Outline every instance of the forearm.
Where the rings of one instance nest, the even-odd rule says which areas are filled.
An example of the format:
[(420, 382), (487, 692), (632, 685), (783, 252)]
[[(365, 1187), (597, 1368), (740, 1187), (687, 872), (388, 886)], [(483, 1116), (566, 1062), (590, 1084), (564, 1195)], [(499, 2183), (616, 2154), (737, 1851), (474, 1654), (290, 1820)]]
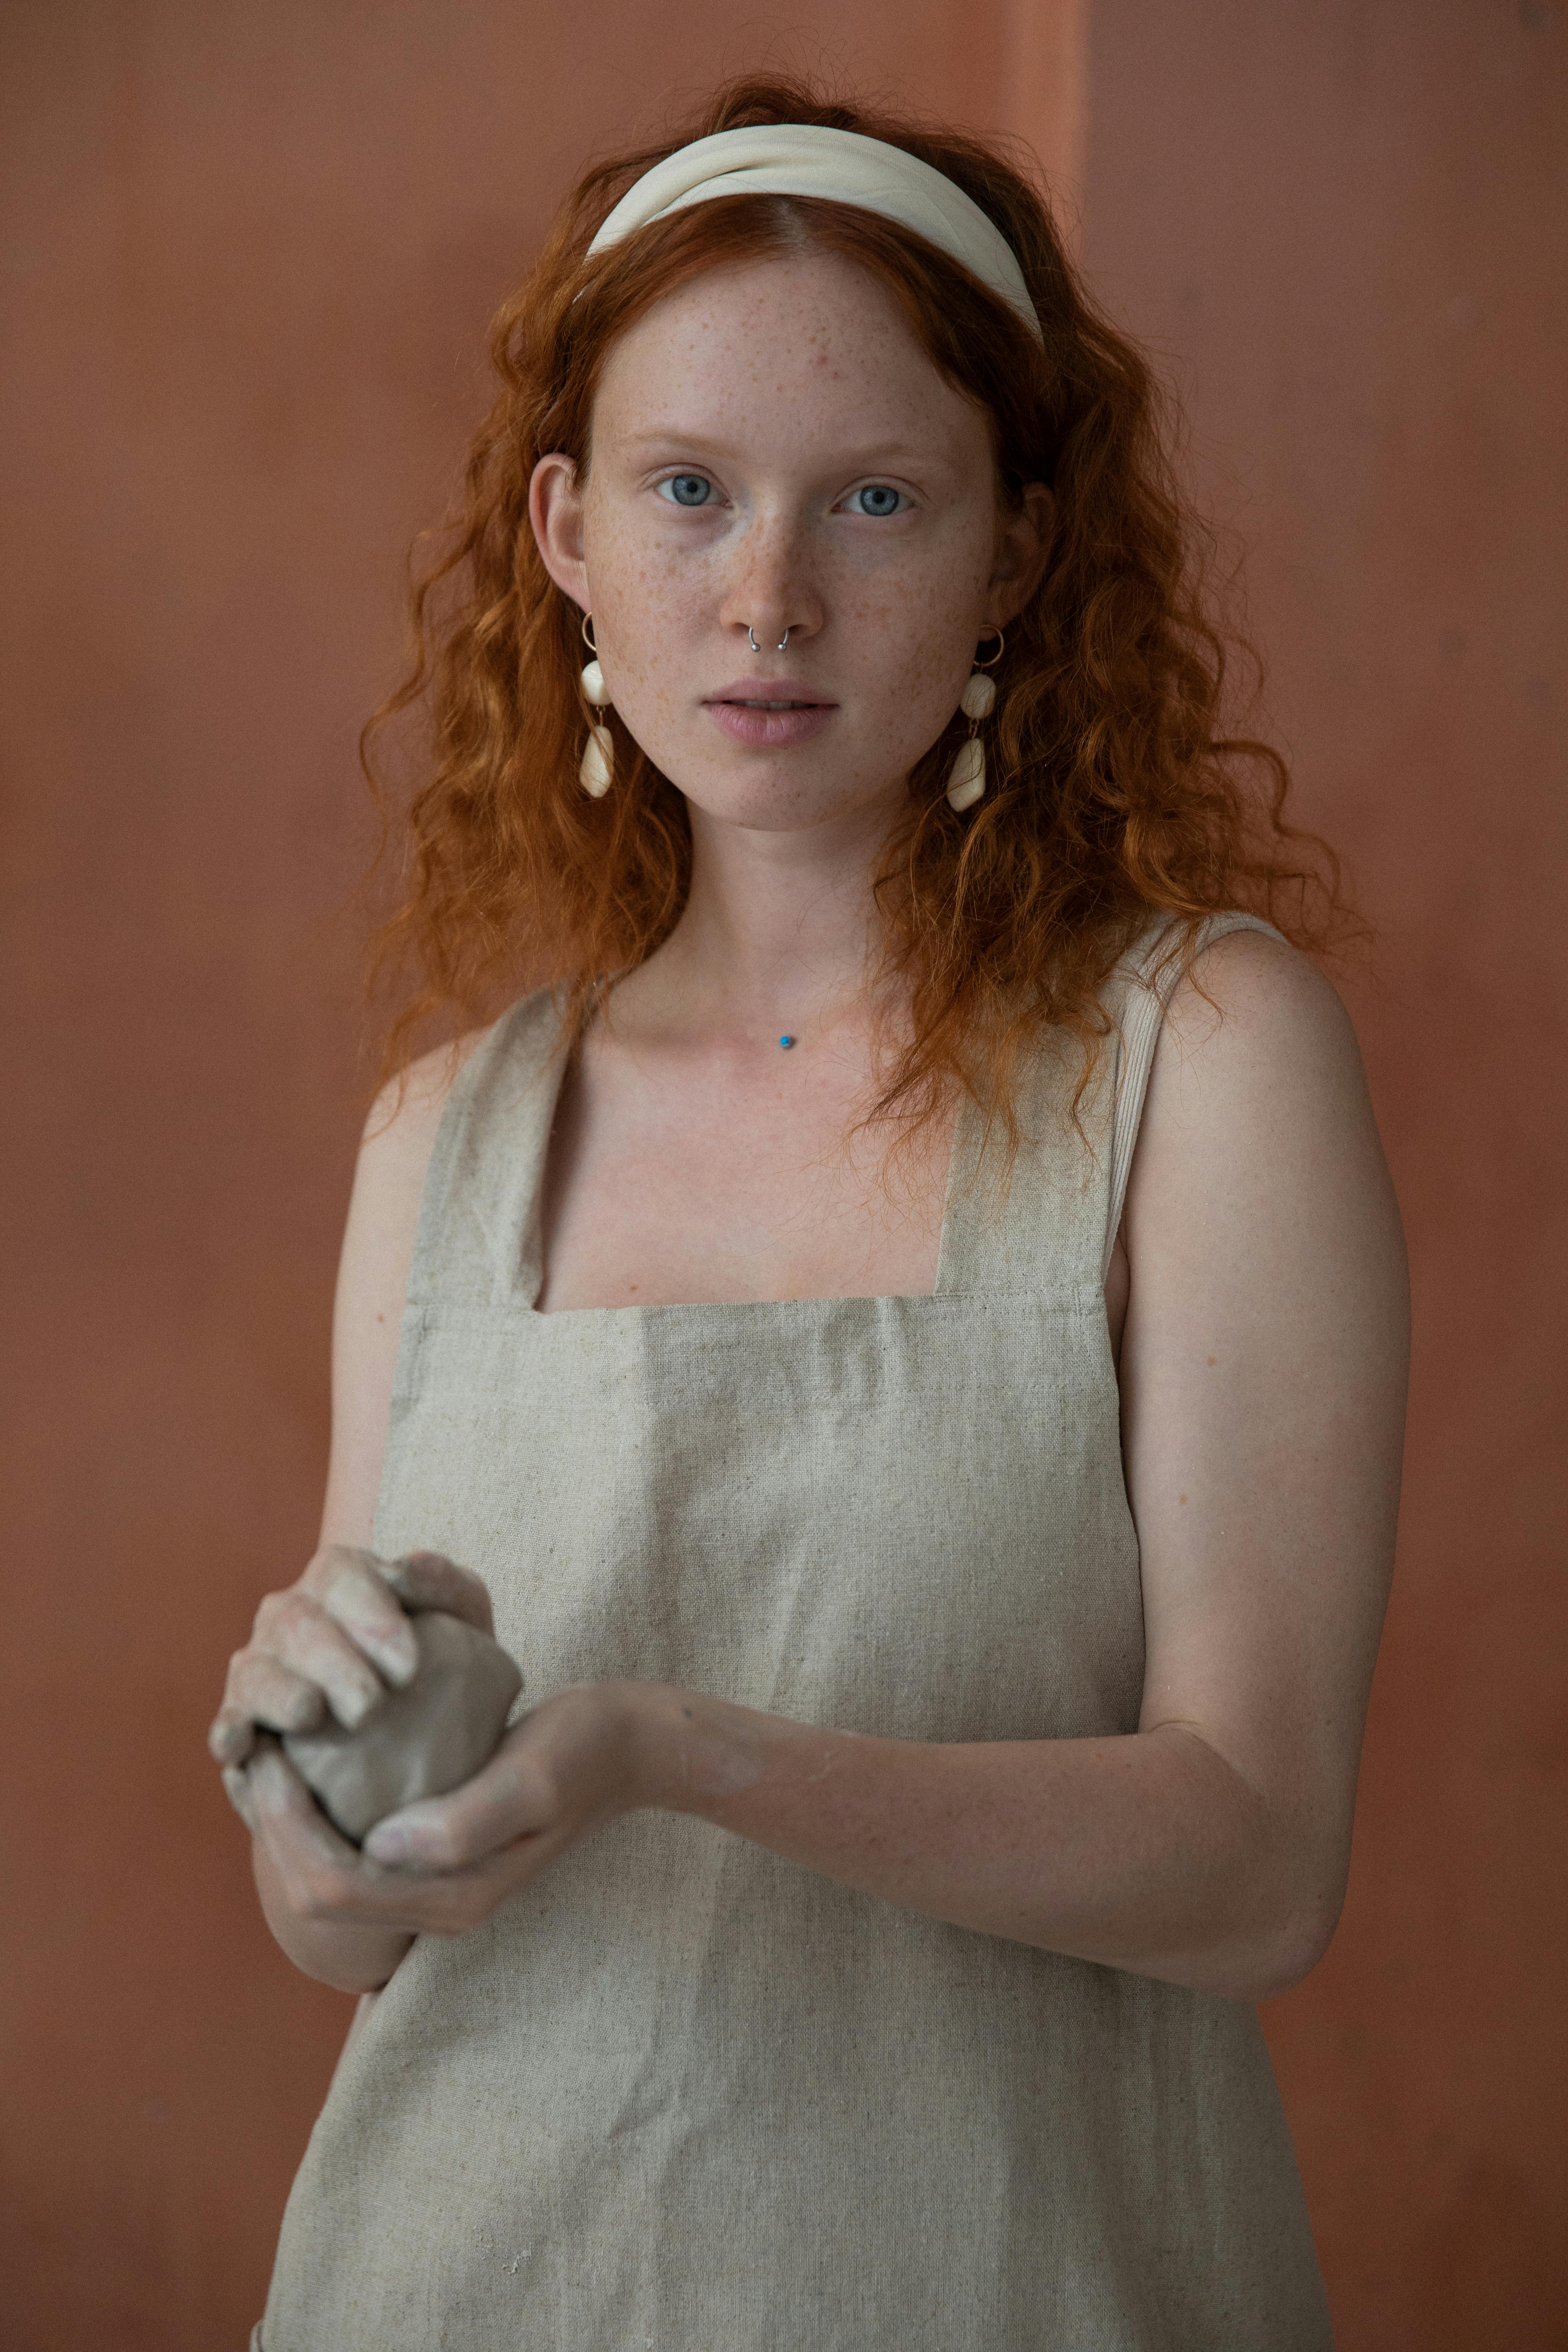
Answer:
[(865, 1737), (761, 1714), (697, 1692), (661, 1689), (649, 1695), (643, 1801), (704, 1818), (845, 1884), (954, 1924), (1237, 1999), (1264, 1999), (1305, 1974), (1328, 1939), (1321, 1903), (1313, 1901), (1299, 1840), (1285, 1833), (1257, 1793), (1196, 1734), (1173, 1727), (1108, 1738), (962, 1744), (916, 1743)]
[(380, 1990), (386, 1983), (416, 1938), (405, 1930), (301, 1918), (289, 1907), (275, 1866), (259, 1837), (252, 1840), (252, 1867), (261, 1907), (274, 1938), (289, 1959), (303, 1973), (339, 1990), (358, 1994)]

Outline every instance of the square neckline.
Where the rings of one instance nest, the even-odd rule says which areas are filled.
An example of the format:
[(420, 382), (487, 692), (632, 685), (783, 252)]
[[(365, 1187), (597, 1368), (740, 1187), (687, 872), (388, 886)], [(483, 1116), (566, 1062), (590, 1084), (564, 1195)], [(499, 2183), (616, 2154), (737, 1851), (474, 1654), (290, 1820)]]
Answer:
[(525, 1302), (527, 1315), (545, 1323), (570, 1316), (742, 1313), (764, 1309), (801, 1308), (854, 1303), (875, 1305), (886, 1300), (924, 1302), (956, 1295), (944, 1286), (952, 1255), (954, 1199), (961, 1152), (970, 1141), (970, 1122), (975, 1108), (966, 1091), (961, 1092), (954, 1108), (938, 1236), (934, 1285), (931, 1291), (815, 1294), (782, 1298), (637, 1302), (621, 1306), (602, 1304), (544, 1309), (537, 1304), (546, 1282), (543, 1218), (545, 1179), (563, 1092), (574, 1048), (554, 1055), (556, 1066), (539, 1124), (524, 1229), (533, 1245), (523, 1256), (523, 1271), (535, 1270), (537, 1277)]

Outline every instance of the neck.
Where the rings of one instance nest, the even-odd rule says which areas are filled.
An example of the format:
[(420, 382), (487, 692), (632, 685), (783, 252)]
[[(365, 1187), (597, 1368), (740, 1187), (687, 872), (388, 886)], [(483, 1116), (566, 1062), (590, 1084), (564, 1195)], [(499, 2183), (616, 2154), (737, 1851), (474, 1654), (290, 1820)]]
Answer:
[(715, 821), (692, 807), (693, 866), (689, 900), (673, 934), (645, 970), (647, 1010), (657, 993), (658, 1018), (699, 1034), (752, 1038), (816, 1032), (858, 1007), (868, 1011), (868, 982), (877, 918), (871, 887), (890, 820), (888, 805), (880, 802), (825, 824), (800, 831), (763, 831)]

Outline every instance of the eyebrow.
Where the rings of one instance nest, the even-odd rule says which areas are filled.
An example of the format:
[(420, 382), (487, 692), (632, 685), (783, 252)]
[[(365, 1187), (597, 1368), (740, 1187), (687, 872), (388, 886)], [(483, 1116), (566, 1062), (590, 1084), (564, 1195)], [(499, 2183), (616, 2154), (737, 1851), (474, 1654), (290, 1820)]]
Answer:
[[(662, 426), (625, 436), (619, 446), (633, 452), (648, 452), (663, 447), (687, 453), (706, 452), (719, 457), (739, 454), (733, 446), (699, 431), (676, 426)], [(942, 462), (943, 453), (929, 445), (922, 446), (903, 441), (869, 442), (835, 454), (832, 461), (853, 471), (864, 471), (875, 462), (887, 463), (910, 460)]]

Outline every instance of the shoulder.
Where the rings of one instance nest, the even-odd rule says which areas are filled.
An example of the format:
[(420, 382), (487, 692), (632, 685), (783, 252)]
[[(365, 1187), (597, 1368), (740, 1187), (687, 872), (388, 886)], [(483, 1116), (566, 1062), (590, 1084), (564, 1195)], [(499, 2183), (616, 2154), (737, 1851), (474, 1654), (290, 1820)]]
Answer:
[(417, 1059), (395, 1076), (378, 1094), (366, 1120), (361, 1143), (355, 1187), (356, 1205), (363, 1192), (386, 1206), (413, 1195), (416, 1212), (441, 1120), (459, 1074), (492, 1031), (479, 1028)]
[(1264, 1081), (1286, 1085), (1310, 1071), (1361, 1081), (1362, 1063), (1353, 1028), (1339, 993), (1311, 959), (1273, 935), (1247, 929), (1230, 932), (1204, 948), (1171, 989), (1155, 1061), (1155, 1075), (1168, 1091), (1187, 1080), (1215, 1086), (1230, 1079), (1252, 1086)]
[(395, 1328), (401, 1315), (427, 1172), (442, 1120), (458, 1079), (502, 1024), (471, 1031), (413, 1062), (381, 1090), (366, 1118), (356, 1166), (339, 1275), (338, 1325), (363, 1323), (371, 1317)]
[(1186, 1255), (1205, 1236), (1210, 1251), (1235, 1251), (1248, 1235), (1261, 1256), (1353, 1227), (1376, 1232), (1402, 1262), (1397, 1213), (1353, 1027), (1337, 991), (1308, 957), (1270, 935), (1237, 930), (1205, 948), (1173, 989), (1155, 1054), (1127, 1193), (1126, 1238), (1136, 1266), (1138, 1244)]
[(458, 1077), (489, 1033), (481, 1029), (416, 1061), (383, 1090), (371, 1108), (359, 1153), (338, 1275), (333, 1322), (331, 1444), (321, 1542), (370, 1543), (408, 1277), (426, 1172), (441, 1119)]
[(362, 1281), (374, 1288), (378, 1309), (386, 1311), (385, 1293), (394, 1292), (400, 1314), (426, 1182), (442, 1121), (460, 1081), (470, 1097), (488, 1086), (506, 1095), (522, 1075), (542, 1073), (563, 1035), (559, 1003), (546, 988), (518, 1000), (490, 1024), (469, 1031), (410, 1064), (378, 1094), (365, 1123), (357, 1162), (340, 1280), (357, 1297)]
[(483, 1087), (488, 1074), (506, 1084), (522, 1069), (544, 1066), (561, 1036), (560, 1009), (552, 992), (542, 988), (510, 1005), (494, 1022), (461, 1034), (450, 1043), (413, 1061), (380, 1091), (366, 1120), (361, 1144), (358, 1180), (378, 1195), (403, 1197), (421, 1192), (442, 1120), (456, 1087), (471, 1064), (481, 1064), (470, 1076)]

